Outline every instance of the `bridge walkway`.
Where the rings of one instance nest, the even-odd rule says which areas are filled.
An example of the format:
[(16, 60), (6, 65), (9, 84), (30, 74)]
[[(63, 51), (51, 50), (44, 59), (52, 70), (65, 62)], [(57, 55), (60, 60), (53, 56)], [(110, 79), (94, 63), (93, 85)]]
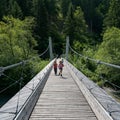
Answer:
[(29, 120), (88, 120), (86, 119), (93, 120), (97, 120), (97, 119), (91, 108), (82, 93), (75, 81), (72, 77), (67, 67), (65, 66), (64, 65), (63, 73), (63, 77), (54, 75), (54, 71), (52, 70), (44, 88), (42, 93), (39, 98), (33, 111), (30, 116)]

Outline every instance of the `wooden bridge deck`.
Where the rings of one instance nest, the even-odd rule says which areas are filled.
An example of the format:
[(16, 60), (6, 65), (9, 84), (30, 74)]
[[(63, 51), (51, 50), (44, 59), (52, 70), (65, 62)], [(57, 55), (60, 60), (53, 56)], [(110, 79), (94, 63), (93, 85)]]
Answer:
[(59, 76), (56, 76), (55, 77), (53, 69), (48, 79), (41, 95), (39, 98), (33, 111), (29, 120), (88, 120), (86, 119), (93, 120), (97, 120), (96, 116), (95, 115), (89, 105), (79, 88), (78, 86), (72, 77), (66, 66), (65, 66), (63, 70), (63, 77)]

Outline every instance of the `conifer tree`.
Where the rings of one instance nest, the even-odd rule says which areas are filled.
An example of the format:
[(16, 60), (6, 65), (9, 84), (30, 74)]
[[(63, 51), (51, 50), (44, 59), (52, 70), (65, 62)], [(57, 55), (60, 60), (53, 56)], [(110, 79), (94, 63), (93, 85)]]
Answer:
[(105, 28), (110, 27), (114, 27), (112, 26), (119, 28), (120, 28), (120, 0), (112, 0), (110, 1), (110, 5), (107, 15), (106, 13), (106, 18), (104, 20), (104, 24)]
[(27, 16), (31, 16), (33, 7), (33, 0), (16, 0), (20, 7), (22, 11), (23, 15), (23, 17)]
[(81, 8), (79, 7), (76, 8), (76, 10), (74, 10), (72, 4), (70, 4), (69, 8), (68, 15), (65, 22), (65, 34), (69, 36), (70, 38), (70, 43), (72, 44), (74, 40), (77, 40), (82, 42), (86, 42), (87, 40), (87, 27), (84, 17), (84, 13), (83, 13)]
[(87, 41), (87, 36), (86, 38), (87, 34), (87, 27), (86, 22), (84, 18), (84, 13), (83, 13), (81, 8), (79, 7), (78, 6), (74, 13), (75, 25), (75, 29), (74, 34), (76, 35), (74, 35), (76, 40), (78, 40), (85, 43), (87, 42), (86, 39)]
[(75, 25), (74, 21), (75, 23), (74, 16), (74, 9), (72, 3), (70, 3), (69, 6), (69, 8), (66, 19), (64, 25), (65, 23), (64, 28), (64, 33), (67, 34), (65, 35), (70, 37), (70, 42), (72, 45), (74, 38)]
[(63, 16), (64, 19), (67, 15), (68, 9), (69, 9), (69, 5), (71, 2), (71, 0), (62, 0), (61, 3), (61, 8)]
[(7, 11), (7, 5), (8, 1), (6, 0), (1, 0), (0, 3), (0, 20), (2, 20), (3, 16), (6, 15)]
[(49, 32), (48, 19), (48, 15), (47, 10), (45, 5), (44, 0), (38, 0), (37, 9), (37, 14), (36, 19), (37, 25), (35, 30), (36, 36), (37, 34), (38, 48), (39, 52), (44, 50), (44, 48), (47, 48), (48, 42), (48, 38), (49, 34), (48, 36)]
[(16, 18), (22, 18), (22, 12), (20, 7), (16, 1), (14, 0), (9, 0), (8, 7), (8, 15), (11, 15)]

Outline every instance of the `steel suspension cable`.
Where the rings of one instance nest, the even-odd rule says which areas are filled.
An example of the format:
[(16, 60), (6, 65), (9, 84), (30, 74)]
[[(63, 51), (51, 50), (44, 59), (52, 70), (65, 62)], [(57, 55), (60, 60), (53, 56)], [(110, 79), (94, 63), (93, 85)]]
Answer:
[[(36, 58), (37, 57), (33, 57), (27, 60), (23, 61), (22, 61), (18, 63), (14, 64), (4, 67), (0, 67), (0, 75), (2, 75), (9, 78), (9, 79), (13, 80), (13, 79), (2, 73), (4, 72), (4, 71), (15, 67), (19, 66), (28, 62), (32, 59)], [(21, 80), (19, 80), (15, 81), (15, 82), (11, 84), (7, 87), (0, 91), (0, 94), (4, 92), (5, 91), (19, 82)], [(42, 53), (39, 55), (38, 56), (40, 57), (46, 53), (48, 51), (49, 47), (49, 45), (46, 50)], [(31, 88), (28, 89), (33, 90)], [(22, 83), (21, 82), (21, 84), (22, 84)], [(28, 88), (28, 87), (27, 86), (27, 88)]]
[(120, 69), (120, 66), (118, 65), (107, 63), (99, 60), (93, 59), (87, 56), (85, 56), (81, 54), (80, 54), (73, 49), (70, 45), (69, 43), (69, 47), (71, 50), (73, 52), (81, 57), (82, 57), (89, 60), (97, 63), (98, 64), (102, 64), (116, 68)]
[(39, 55), (38, 56), (40, 57), (45, 54), (48, 50), (49, 48), (49, 44), (47, 48), (43, 53), (42, 53)]
[[(4, 71), (10, 69), (21, 65), (26, 63), (35, 58), (37, 57), (33, 57), (27, 60), (24, 60), (18, 63), (14, 64), (4, 67), (0, 67), (0, 77)], [(42, 53), (39, 55), (38, 56), (40, 57), (45, 54), (48, 50), (49, 48), (49, 44), (47, 48), (43, 53)]]
[(110, 84), (115, 87), (120, 89), (120, 86), (117, 85), (107, 80), (104, 81)]
[(21, 80), (17, 80), (19, 81), (16, 81), (7, 87), (0, 91), (0, 94), (4, 92), (5, 91), (19, 82)]
[[(2, 76), (2, 75), (8, 78), (13, 81), (15, 82), (11, 84), (7, 87), (0, 91), (0, 94), (7, 90), (16, 84), (20, 83), (19, 84), (19, 88), (18, 97), (16, 103), (17, 101), (16, 106), (16, 111), (15, 112), (11, 112), (1, 111), (0, 112), (5, 113), (13, 114), (17, 114), (19, 111), (19, 107), (20, 101), (21, 91), (20, 91), (22, 87), (23, 76), (24, 72), (23, 74), (24, 69), (25, 68), (23, 68), (25, 64), (31, 60), (34, 60), (35, 58), (43, 56), (49, 49), (49, 44), (47, 48), (47, 49), (42, 53), (40, 55), (32, 57), (32, 58), (25, 60), (22, 61), (18, 63), (14, 64), (4, 67), (0, 67), (0, 76)], [(4, 71), (15, 67), (19, 66), (22, 65), (22, 68), (21, 75), (20, 79), (16, 81), (10, 77), (4, 74)], [(34, 81), (33, 82), (33, 87), (31, 88), (30, 88), (26, 86), (24, 86), (32, 91), (34, 90)]]
[(20, 77), (19, 90), (17, 102), (16, 111), (16, 115), (18, 112), (19, 104), (21, 91), (20, 91), (22, 86), (23, 76), (24, 68), (24, 64), (22, 64), (21, 77)]
[[(16, 81), (16, 80), (13, 79), (3, 73), (4, 71), (21, 65), (23, 66), (25, 64), (31, 60), (34, 60), (34, 58), (38, 57), (36, 56), (36, 57), (33, 57), (27, 60), (25, 60), (15, 64), (13, 64), (5, 67), (0, 67), (0, 76), (2, 76), (2, 75), (15, 82), (9, 85), (10, 85), (0, 91), (0, 94), (7, 90), (16, 84), (18, 84), (20, 82), (22, 88), (22, 82), (20, 82), (22, 78), (22, 77), (20, 79)], [(49, 49), (49, 44), (46, 50), (42, 53), (40, 55), (38, 55), (40, 57), (45, 54), (48, 50)], [(28, 89), (33, 90), (34, 89), (34, 85), (33, 85), (33, 88), (30, 88), (26, 86), (26, 88), (28, 88)], [(22, 73), (23, 74), (23, 73)], [(34, 83), (33, 83), (34, 84)]]
[[(77, 55), (86, 59), (89, 60), (96, 62), (98, 64), (102, 64), (110, 66), (116, 68), (120, 69), (120, 66), (108, 63), (100, 61), (101, 60), (96, 60), (85, 56), (81, 54), (80, 54), (77, 52), (69, 45), (69, 47), (71, 50), (73, 52)], [(119, 90), (120, 88), (118, 85), (117, 85), (113, 83), (108, 80), (105, 80), (106, 83), (108, 83), (114, 87), (118, 88)], [(102, 77), (102, 79), (103, 79), (103, 78)], [(112, 78), (111, 77), (111, 79), (112, 79)]]
[[(7, 90), (16, 84), (20, 81), (20, 79), (15, 81), (14, 79), (13, 79), (8, 76), (4, 74), (1, 74), (4, 76), (13, 81), (15, 82), (12, 83), (8, 86), (0, 91), (0, 94)], [(33, 89), (26, 86), (25, 87), (31, 90), (33, 90)], [(21, 82), (22, 86), (25, 86), (22, 84)]]

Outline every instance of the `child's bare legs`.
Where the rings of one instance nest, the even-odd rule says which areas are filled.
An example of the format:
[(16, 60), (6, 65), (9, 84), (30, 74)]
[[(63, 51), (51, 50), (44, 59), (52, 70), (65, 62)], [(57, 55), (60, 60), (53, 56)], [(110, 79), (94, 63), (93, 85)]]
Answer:
[(63, 76), (62, 75), (62, 69), (60, 69), (59, 75)]

